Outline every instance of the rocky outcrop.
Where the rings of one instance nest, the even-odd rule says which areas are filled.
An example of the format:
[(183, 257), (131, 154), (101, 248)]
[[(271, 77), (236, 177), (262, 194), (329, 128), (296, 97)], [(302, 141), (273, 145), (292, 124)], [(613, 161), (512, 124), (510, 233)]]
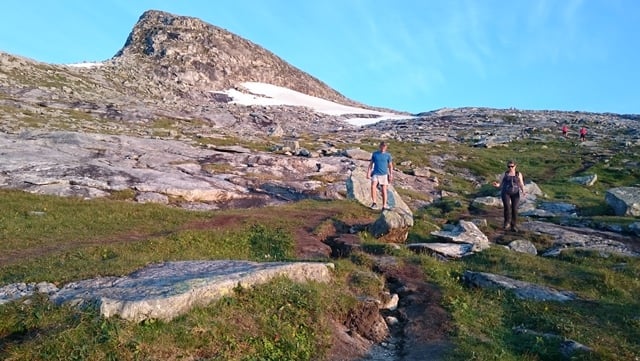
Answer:
[(471, 251), (475, 252), (484, 250), (490, 247), (490, 242), (486, 235), (472, 222), (460, 220), (458, 224), (445, 230), (431, 232), (431, 234), (437, 237), (453, 243), (464, 244), (469, 244), (472, 246)]
[(20, 282), (18, 283), (8, 284), (0, 288), (0, 305), (17, 300), (24, 297), (28, 297), (36, 293), (51, 295), (55, 294), (60, 289), (52, 283), (47, 282), (29, 283)]
[(125, 277), (102, 277), (69, 283), (50, 296), (53, 302), (60, 304), (64, 303), (79, 304), (94, 302), (98, 305), (101, 314), (106, 317), (117, 315), (124, 319), (137, 322), (147, 319), (158, 319), (169, 320), (188, 311), (194, 306), (206, 304), (231, 293), (234, 288), (239, 286), (247, 288), (259, 284), (267, 282), (277, 276), (285, 276), (297, 282), (313, 281), (318, 282), (328, 282), (331, 277), (330, 265), (322, 263), (299, 262), (287, 263), (260, 263), (244, 261), (180, 261), (150, 265)]
[[(393, 139), (424, 143), (448, 142), (456, 144), (473, 144), (479, 147), (510, 147), (514, 140), (535, 137), (542, 141), (559, 139), (558, 124), (566, 123), (573, 127), (586, 125), (594, 132), (590, 136), (594, 141), (581, 144), (583, 146), (606, 153), (607, 149), (601, 149), (598, 145), (615, 139), (617, 148), (629, 149), (640, 144), (640, 115), (622, 115), (582, 112), (569, 112), (546, 110), (537, 111), (513, 109), (496, 109), (477, 107), (464, 107), (462, 108), (445, 108), (417, 114), (415, 118), (398, 121), (385, 121), (366, 126), (365, 129), (375, 131), (375, 134), (384, 134)], [(629, 160), (629, 167), (638, 166), (634, 161)]]
[(637, 250), (632, 249), (628, 244), (636, 244), (631, 238), (617, 233), (595, 230), (588, 228), (561, 226), (547, 222), (535, 221), (523, 222), (520, 227), (524, 230), (547, 236), (552, 238), (553, 242), (552, 246), (545, 250), (542, 255), (545, 256), (556, 256), (567, 250), (574, 249), (597, 252), (604, 255), (611, 254), (630, 257), (638, 257), (640, 254)]
[(444, 229), (432, 232), (431, 234), (446, 242), (411, 243), (407, 247), (411, 250), (417, 253), (424, 253), (436, 255), (445, 259), (454, 258), (459, 258), (471, 255), (473, 253), (482, 251), (490, 247), (490, 242), (486, 235), (473, 222), (461, 220), (455, 225), (447, 225)]
[(613, 208), (615, 214), (619, 216), (631, 216), (636, 217), (640, 216), (640, 188), (636, 187), (616, 187), (618, 188), (609, 189), (605, 195), (605, 200), (607, 204)]
[(133, 60), (138, 63), (145, 62), (154, 64), (152, 69), (161, 80), (208, 91), (234, 88), (243, 82), (263, 82), (288, 88), (310, 95), (346, 104), (355, 104), (319, 80), (292, 66), (271, 52), (244, 38), (196, 18), (176, 15), (161, 11), (149, 10), (142, 15), (129, 35), (124, 46), (114, 57), (115, 63)]
[(569, 181), (583, 185), (589, 187), (594, 185), (598, 179), (597, 174), (591, 174), (593, 175), (588, 175), (576, 177), (570, 177)]
[[(383, 239), (385, 241), (396, 243), (402, 243), (406, 240), (408, 233), (408, 229), (414, 225), (413, 213), (409, 207), (402, 199), (395, 189), (393, 185), (388, 185), (388, 202), (389, 210), (383, 210), (379, 218), (370, 226), (370, 231), (375, 237)], [(371, 181), (366, 176), (366, 172), (362, 166), (353, 170), (347, 181), (347, 189), (349, 197), (355, 199), (362, 204), (366, 206), (370, 206), (372, 202), (371, 197)], [(382, 206), (382, 200), (380, 192), (378, 190), (378, 199), (374, 202)]]
[(540, 301), (561, 301), (561, 302), (573, 300), (577, 298), (573, 292), (567, 291), (557, 290), (553, 288), (513, 279), (505, 276), (481, 272), (474, 272), (468, 270), (464, 272), (463, 281), (470, 285), (482, 288), (491, 289), (504, 289), (511, 290), (518, 298), (522, 299)]
[[(308, 198), (337, 198), (346, 186), (343, 180), (351, 165), (345, 159), (337, 157), (310, 158), (285, 156), (262, 152), (250, 153), (192, 146), (185, 142), (118, 135), (108, 135), (72, 132), (51, 132), (36, 131), (13, 135), (0, 133), (0, 145), (3, 155), (0, 159), (0, 187), (18, 189), (36, 193), (89, 198), (103, 197), (122, 190), (132, 190), (137, 201), (168, 203), (170, 199), (191, 206), (196, 202), (211, 209), (233, 207), (237, 204), (258, 206)], [(327, 185), (315, 179), (327, 176), (335, 182)]]

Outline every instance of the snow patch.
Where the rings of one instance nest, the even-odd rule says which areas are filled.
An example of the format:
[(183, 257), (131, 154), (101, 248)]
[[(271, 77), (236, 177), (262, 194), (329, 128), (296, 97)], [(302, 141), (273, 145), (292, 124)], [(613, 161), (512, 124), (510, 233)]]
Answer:
[(362, 114), (375, 117), (360, 118), (356, 117), (345, 120), (347, 123), (358, 126), (376, 123), (383, 120), (396, 119), (405, 119), (412, 118), (412, 116), (372, 110), (356, 107), (344, 105), (309, 95), (293, 90), (286, 88), (265, 83), (253, 82), (245, 82), (240, 85), (249, 91), (248, 93), (242, 92), (235, 89), (229, 89), (218, 93), (222, 93), (227, 95), (233, 99), (232, 103), (243, 105), (283, 105), (307, 107), (312, 109), (317, 112), (333, 116)]
[(99, 67), (103, 65), (103, 63), (101, 62), (81, 62), (83, 63), (79, 63), (65, 64), (68, 66), (73, 67), (86, 68), (90, 68)]

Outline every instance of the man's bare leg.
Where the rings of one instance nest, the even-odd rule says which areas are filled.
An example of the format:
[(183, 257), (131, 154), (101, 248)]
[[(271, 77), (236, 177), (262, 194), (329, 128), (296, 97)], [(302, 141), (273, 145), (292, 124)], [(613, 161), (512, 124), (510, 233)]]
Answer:
[(376, 204), (377, 196), (377, 190), (378, 182), (376, 181), (372, 181), (371, 184), (371, 190), (372, 206)]
[(382, 199), (383, 208), (388, 208), (387, 197), (387, 185), (381, 185), (381, 189)]

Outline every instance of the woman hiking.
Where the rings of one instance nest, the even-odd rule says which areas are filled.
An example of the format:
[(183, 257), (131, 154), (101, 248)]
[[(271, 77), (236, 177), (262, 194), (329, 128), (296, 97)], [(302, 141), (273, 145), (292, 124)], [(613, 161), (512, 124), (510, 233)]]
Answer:
[(494, 187), (500, 188), (500, 192), (504, 210), (504, 218), (503, 229), (506, 230), (510, 227), (511, 231), (517, 232), (517, 210), (519, 205), (520, 193), (526, 196), (522, 173), (516, 171), (516, 163), (512, 161), (507, 161), (507, 169), (504, 173), (500, 182), (496, 181), (492, 183)]

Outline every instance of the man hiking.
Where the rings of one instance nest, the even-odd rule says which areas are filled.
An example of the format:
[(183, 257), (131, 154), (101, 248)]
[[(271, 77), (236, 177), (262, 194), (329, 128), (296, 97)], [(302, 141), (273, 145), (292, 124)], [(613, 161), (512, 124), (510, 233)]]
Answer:
[(379, 144), (379, 149), (372, 153), (371, 160), (368, 167), (367, 179), (371, 179), (371, 191), (372, 203), (371, 208), (376, 209), (377, 207), (376, 201), (377, 199), (377, 188), (380, 184), (382, 199), (382, 210), (389, 210), (387, 198), (387, 188), (393, 178), (393, 166), (391, 154), (387, 152), (387, 145), (384, 141)]

